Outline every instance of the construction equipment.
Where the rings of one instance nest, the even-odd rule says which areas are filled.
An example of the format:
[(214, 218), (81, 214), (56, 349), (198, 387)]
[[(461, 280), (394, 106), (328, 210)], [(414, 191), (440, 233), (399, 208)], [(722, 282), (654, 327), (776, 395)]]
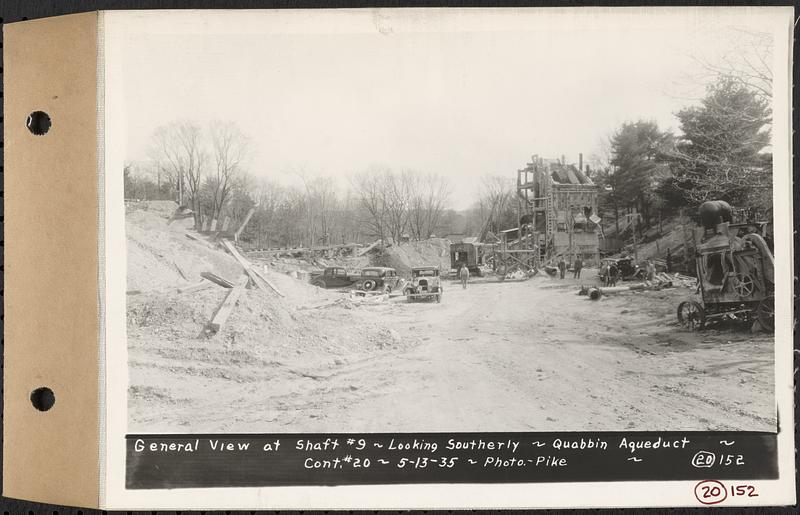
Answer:
[(677, 312), (678, 319), (682, 326), (691, 329), (700, 329), (710, 322), (728, 319), (751, 321), (757, 320), (763, 329), (770, 331), (774, 330), (774, 258), (764, 238), (755, 232), (740, 237), (730, 227), (730, 207), (710, 200), (700, 207), (702, 226), (695, 229), (695, 238), (697, 242), (696, 265), (698, 276), (698, 289), (701, 294), (702, 302), (687, 300), (680, 303)]

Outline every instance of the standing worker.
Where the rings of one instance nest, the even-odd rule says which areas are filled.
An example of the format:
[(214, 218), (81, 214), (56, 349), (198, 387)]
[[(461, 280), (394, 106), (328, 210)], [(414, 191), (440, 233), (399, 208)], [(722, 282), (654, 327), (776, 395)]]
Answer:
[(646, 272), (647, 280), (649, 281), (653, 281), (655, 276), (655, 266), (652, 260), (653, 259), (648, 259), (646, 263)]
[(462, 267), (460, 269), (459, 274), (461, 281), (463, 290), (467, 288), (467, 282), (470, 274), (468, 268), (467, 268), (465, 263), (462, 263)]
[(557, 264), (560, 274), (560, 279), (564, 279), (565, 275), (566, 267), (566, 263), (563, 257), (563, 256), (559, 258), (558, 266)]
[(576, 278), (580, 278), (580, 275), (582, 267), (582, 260), (580, 256), (579, 255), (576, 259), (574, 266), (574, 273), (573, 277)]

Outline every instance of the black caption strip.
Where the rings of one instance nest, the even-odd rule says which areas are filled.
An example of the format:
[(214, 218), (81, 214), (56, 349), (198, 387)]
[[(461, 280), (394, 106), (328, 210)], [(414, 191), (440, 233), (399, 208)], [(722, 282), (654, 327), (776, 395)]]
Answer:
[(136, 435), (127, 435), (126, 485), (128, 489), (155, 489), (170, 488), (427, 483), (488, 483), (724, 479), (778, 479), (776, 434), (744, 432), (597, 432), (593, 433), (450, 433), (338, 434)]

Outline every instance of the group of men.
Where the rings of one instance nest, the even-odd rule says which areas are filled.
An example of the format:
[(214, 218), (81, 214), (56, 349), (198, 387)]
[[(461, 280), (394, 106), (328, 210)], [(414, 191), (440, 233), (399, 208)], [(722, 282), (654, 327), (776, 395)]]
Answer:
[[(579, 255), (576, 259), (573, 268), (573, 278), (580, 278), (580, 276), (583, 264), (582, 260)], [(557, 266), (559, 270), (560, 278), (564, 279), (567, 267), (567, 264), (562, 256), (558, 261)]]

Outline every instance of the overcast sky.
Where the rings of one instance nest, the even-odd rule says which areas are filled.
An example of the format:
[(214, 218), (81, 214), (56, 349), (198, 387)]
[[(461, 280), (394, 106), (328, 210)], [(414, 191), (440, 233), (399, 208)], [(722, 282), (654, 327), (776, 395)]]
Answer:
[[(653, 15), (641, 10), (579, 16), (560, 9), (546, 14), (518, 14), (509, 25), (503, 16), (484, 25), (474, 16), (464, 23), (453, 13), (382, 19), (372, 12), (370, 24), (358, 25), (358, 30), (303, 30), (290, 33), (275, 29), (269, 13), (249, 16), (246, 29), (237, 29), (237, 24), (192, 20), (177, 30), (153, 27), (144, 16), (128, 24), (120, 45), (126, 115), (128, 160), (146, 159), (150, 137), (155, 127), (177, 119), (191, 119), (203, 125), (214, 119), (235, 121), (250, 138), (252, 153), (248, 168), (254, 174), (289, 183), (295, 170), (342, 177), (377, 165), (447, 175), (455, 181), (454, 207), (465, 208), (475, 199), (477, 180), (486, 173), (514, 176), (535, 153), (547, 157), (566, 155), (568, 162), (602, 152), (601, 143), (624, 121), (655, 120), (662, 129), (677, 129), (674, 112), (691, 103), (703, 90), (689, 86), (698, 69), (692, 55), (714, 59), (726, 51), (738, 34), (735, 29), (762, 30), (760, 17), (710, 15), (711, 11), (693, 11), (693, 15)], [(327, 19), (330, 27), (342, 19), (340, 14)]]

